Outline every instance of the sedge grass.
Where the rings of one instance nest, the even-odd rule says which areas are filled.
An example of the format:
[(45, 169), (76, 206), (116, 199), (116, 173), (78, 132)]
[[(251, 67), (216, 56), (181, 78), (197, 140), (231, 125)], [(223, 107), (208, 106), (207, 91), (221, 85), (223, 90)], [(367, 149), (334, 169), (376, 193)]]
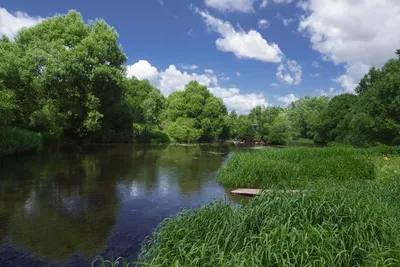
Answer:
[(33, 132), (25, 130), (14, 128), (4, 128), (0, 130), (0, 156), (6, 156), (19, 153), (25, 152), (36, 151), (42, 148), (43, 142), (43, 138), (40, 134)]
[(217, 176), (217, 180), (222, 183), (232, 186), (241, 187), (266, 188), (301, 189), (317, 183), (336, 183), (351, 182), (357, 180), (370, 180), (375, 178), (375, 170), (373, 162), (368, 155), (360, 153), (357, 149), (351, 148), (286, 148), (282, 149), (269, 149), (251, 152), (239, 153), (233, 155), (226, 165), (221, 168)]
[(379, 266), (400, 266), (399, 228), (397, 224), (397, 217), (393, 203), (393, 197), (398, 197), (399, 185), (397, 176), (397, 183), (386, 186), (375, 183), (354, 186), (323, 188), (316, 189), (300, 194), (286, 194), (266, 193), (250, 201), (247, 206), (233, 207), (223, 201), (218, 201), (196, 210), (188, 210), (171, 219), (164, 221), (146, 242), (140, 259), (147, 266), (168, 266), (172, 263), (179, 263), (175, 266)]
[[(240, 159), (244, 155), (247, 162), (247, 172), (258, 172), (263, 175), (263, 164), (250, 163), (262, 160), (266, 153), (269, 159), (279, 163), (278, 158), (286, 163), (278, 165), (282, 168), (294, 162), (303, 167), (280, 172), (283, 181), (270, 179), (268, 174), (261, 176), (268, 181), (265, 185), (274, 182), (282, 187), (293, 186), (307, 186), (307, 190), (296, 194), (282, 194), (277, 191), (265, 191), (262, 195), (251, 200), (247, 205), (231, 206), (223, 199), (194, 210), (186, 210), (162, 222), (156, 230), (144, 242), (137, 266), (296, 266), (400, 266), (400, 187), (400, 157), (396, 156), (396, 150), (389, 153), (383, 149), (357, 150), (350, 148), (330, 148), (328, 149), (294, 149), (293, 151), (277, 150), (268, 155), (271, 150), (238, 155), (231, 158), (227, 166)], [(337, 168), (339, 163), (344, 165), (342, 170), (328, 166), (328, 162)], [(244, 170), (243, 166), (234, 165), (230, 167)], [(278, 175), (280, 169), (271, 170)], [(315, 169), (307, 171), (306, 167)]]

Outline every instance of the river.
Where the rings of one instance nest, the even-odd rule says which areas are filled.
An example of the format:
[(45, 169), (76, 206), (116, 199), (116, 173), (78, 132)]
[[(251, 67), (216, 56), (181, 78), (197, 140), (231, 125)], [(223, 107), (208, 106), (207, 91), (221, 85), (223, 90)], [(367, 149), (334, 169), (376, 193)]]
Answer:
[[(155, 146), (133, 145), (103, 145), (82, 149), (74, 147), (66, 148), (50, 148), (39, 153), (0, 159), (0, 266), (90, 266), (93, 258), (99, 254), (111, 259), (120, 256), (133, 260), (137, 258), (143, 241), (162, 220), (186, 208), (195, 208), (225, 196), (229, 190), (218, 184), (215, 179), (217, 171), (237, 148), (226, 145), (178, 146), (174, 145)], [(233, 201), (241, 201), (238, 197)]]

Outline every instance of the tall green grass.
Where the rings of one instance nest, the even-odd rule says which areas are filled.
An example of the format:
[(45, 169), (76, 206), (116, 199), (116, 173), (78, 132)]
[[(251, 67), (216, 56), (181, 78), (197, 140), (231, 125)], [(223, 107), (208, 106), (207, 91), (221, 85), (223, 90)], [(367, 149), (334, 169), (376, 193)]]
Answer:
[(0, 130), (0, 156), (6, 156), (10, 155), (24, 152), (35, 151), (41, 149), (43, 144), (43, 138), (40, 134), (25, 130), (14, 128), (5, 128)]
[(143, 266), (169, 266), (174, 263), (178, 266), (377, 266), (400, 266), (400, 248), (398, 219), (393, 200), (399, 197), (399, 177), (397, 177), (397, 183), (384, 186), (378, 183), (367, 183), (363, 185), (340, 187), (325, 187), (299, 194), (285, 194), (267, 193), (250, 201), (247, 206), (233, 207), (223, 201), (218, 201), (196, 210), (188, 210), (171, 219), (164, 221), (144, 245), (140, 260), (147, 264)]
[(375, 171), (373, 163), (369, 156), (361, 153), (356, 149), (352, 148), (286, 148), (282, 149), (269, 149), (245, 153), (237, 153), (221, 168), (217, 176), (217, 180), (222, 183), (233, 186), (240, 187), (279, 188), (294, 189), (301, 188), (305, 188), (318, 183), (337, 183), (350, 182), (356, 180), (370, 180), (375, 178)]
[(396, 155), (396, 149), (373, 148), (368, 150), (341, 147), (319, 149), (301, 148), (275, 149), (236, 154), (228, 162), (219, 173), (218, 178), (233, 184), (237, 181), (244, 186), (251, 184), (264, 187), (303, 188), (308, 189), (291, 195), (278, 190), (266, 191), (260, 196), (252, 199), (247, 205), (232, 206), (225, 200), (220, 200), (195, 210), (186, 210), (175, 216), (163, 221), (146, 240), (143, 245), (138, 266), (299, 266), (400, 266), (400, 164), (400, 157)]

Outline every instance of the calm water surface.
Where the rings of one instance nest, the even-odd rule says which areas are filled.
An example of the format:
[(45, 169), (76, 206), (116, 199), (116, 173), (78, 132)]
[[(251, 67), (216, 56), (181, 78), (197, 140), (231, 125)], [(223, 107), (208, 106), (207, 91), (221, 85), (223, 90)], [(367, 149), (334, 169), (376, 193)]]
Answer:
[(217, 171), (236, 149), (223, 145), (187, 147), (170, 145), (166, 146), (105, 145), (84, 151), (53, 149), (37, 154), (0, 159), (0, 266), (88, 266), (95, 255), (100, 254), (110, 258), (121, 256), (132, 260), (137, 258), (142, 240), (165, 218), (175, 214), (185, 208), (196, 207), (222, 197), (230, 190), (218, 184), (215, 179)]

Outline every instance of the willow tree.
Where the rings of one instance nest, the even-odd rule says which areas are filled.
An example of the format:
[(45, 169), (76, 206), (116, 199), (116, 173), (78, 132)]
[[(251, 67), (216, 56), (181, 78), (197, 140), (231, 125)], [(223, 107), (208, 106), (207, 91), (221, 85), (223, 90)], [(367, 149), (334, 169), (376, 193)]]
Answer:
[(101, 131), (103, 124), (111, 121), (123, 97), (121, 83), (124, 78), (126, 57), (118, 43), (118, 36), (115, 30), (102, 20), (97, 20), (87, 24), (83, 20), (80, 14), (71, 10), (67, 15), (60, 15), (50, 18), (32, 28), (21, 30), (13, 42), (3, 39), (0, 43), (0, 55), (3, 59), (0, 66), (0, 78), (6, 88), (15, 92), (17, 102), (23, 109), (19, 119), (21, 126), (27, 126), (35, 130), (53, 135), (65, 135), (78, 139), (90, 137)]

